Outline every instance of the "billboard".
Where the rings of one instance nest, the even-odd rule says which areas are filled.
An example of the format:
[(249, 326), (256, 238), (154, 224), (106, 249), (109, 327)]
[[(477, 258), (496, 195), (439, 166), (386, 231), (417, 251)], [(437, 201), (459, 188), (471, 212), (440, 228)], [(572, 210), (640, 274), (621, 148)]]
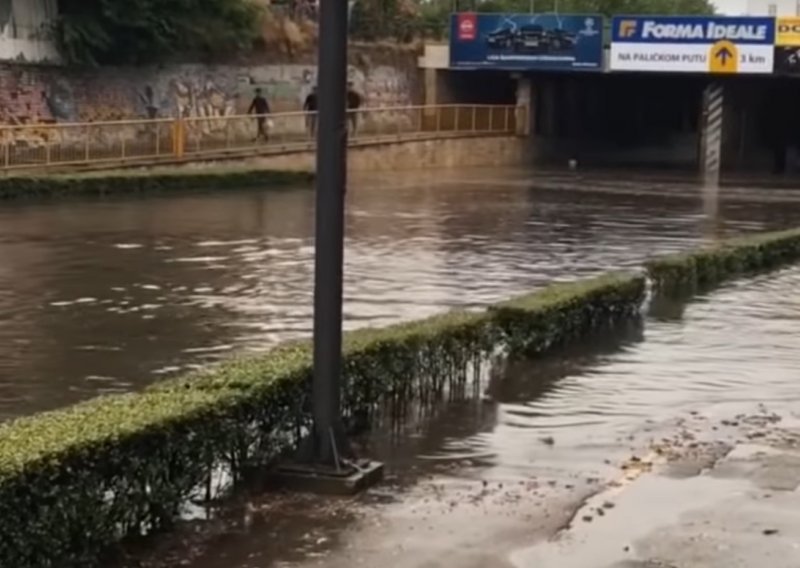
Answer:
[(774, 56), (774, 68), (776, 73), (785, 74), (800, 75), (800, 18), (779, 18), (777, 21), (777, 27)]
[(450, 66), (454, 68), (487, 68), (511, 70), (528, 70), (602, 71), (603, 58), (602, 17), (593, 15), (519, 14), (494, 14), (458, 13), (451, 16), (450, 53)]
[(612, 38), (610, 58), (610, 71), (672, 72), (687, 73), (742, 73), (765, 74), (773, 72), (775, 29), (775, 19), (764, 17), (680, 17), (617, 16), (612, 19)]

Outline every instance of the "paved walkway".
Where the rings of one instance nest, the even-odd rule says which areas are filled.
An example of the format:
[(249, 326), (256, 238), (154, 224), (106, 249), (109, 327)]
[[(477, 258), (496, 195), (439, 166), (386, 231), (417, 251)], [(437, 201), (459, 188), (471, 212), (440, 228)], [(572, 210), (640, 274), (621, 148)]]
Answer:
[[(231, 146), (209, 143), (196, 147), (188, 147), (184, 155), (180, 157), (165, 151), (159, 155), (151, 148), (129, 149), (124, 158), (114, 152), (114, 148), (103, 151), (93, 151), (91, 161), (84, 161), (82, 155), (76, 159), (74, 152), (64, 152), (63, 156), (57, 152), (52, 152), (48, 155), (40, 151), (16, 160), (8, 172), (14, 175), (24, 175), (48, 173), (69, 173), (79, 171), (99, 171), (129, 167), (153, 167), (208, 162), (239, 161), (256, 158), (315, 152), (316, 142), (308, 137), (299, 136), (291, 138), (274, 139), (267, 143), (248, 142), (242, 145)], [(512, 136), (512, 133), (502, 131), (488, 132), (453, 131), (449, 132), (412, 132), (380, 135), (364, 134), (350, 141), (348, 145), (352, 149), (410, 142), (464, 138)]]
[(488, 470), (475, 458), (429, 468), (412, 467), (356, 499), (328, 499), (299, 495), (264, 495), (241, 502), (212, 524), (203, 523), (163, 542), (138, 566), (159, 567), (182, 565), (198, 568), (258, 568), (270, 566), (318, 567), (389, 566), (396, 568), (494, 567), (511, 568), (717, 568), (768, 566), (772, 568), (797, 568), (800, 548), (800, 493), (800, 422), (789, 407), (775, 410), (747, 405), (713, 408), (704, 413), (690, 413), (667, 424), (653, 424), (603, 455), (595, 453), (574, 456), (575, 468), (556, 468), (549, 460), (501, 472)]
[(721, 568), (765, 566), (772, 568), (796, 568), (800, 563), (800, 520), (797, 513), (800, 502), (800, 420), (791, 416), (791, 408), (775, 414), (764, 407), (748, 412), (716, 412), (705, 415), (692, 415), (676, 424), (672, 435), (657, 440), (650, 447), (650, 454), (640, 461), (627, 461), (623, 478), (590, 499), (576, 512), (571, 527), (548, 541), (511, 554), (512, 565), (545, 568)]

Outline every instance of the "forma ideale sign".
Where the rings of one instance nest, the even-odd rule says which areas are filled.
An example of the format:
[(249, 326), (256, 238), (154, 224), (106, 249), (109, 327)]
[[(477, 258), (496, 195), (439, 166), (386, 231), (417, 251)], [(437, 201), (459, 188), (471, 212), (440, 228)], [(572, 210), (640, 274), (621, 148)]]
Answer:
[(515, 70), (602, 71), (603, 61), (602, 17), (594, 15), (520, 14), (498, 14), (458, 13), (451, 16), (450, 53), (450, 66), (454, 68), (487, 68)]
[(769, 74), (773, 72), (774, 46), (776, 35), (776, 22), (774, 18), (760, 17), (680, 17), (615, 16), (612, 21), (612, 38), (610, 58), (610, 71), (637, 71), (648, 72)]

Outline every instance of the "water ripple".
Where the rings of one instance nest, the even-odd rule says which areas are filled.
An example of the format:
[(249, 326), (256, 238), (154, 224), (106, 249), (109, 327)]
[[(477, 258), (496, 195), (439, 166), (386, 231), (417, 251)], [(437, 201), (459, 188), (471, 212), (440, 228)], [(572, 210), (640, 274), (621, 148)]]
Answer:
[[(260, 351), (286, 339), (307, 336), (311, 331), (313, 259), (313, 193), (309, 191), (269, 193), (227, 191), (218, 195), (186, 195), (161, 198), (20, 205), (0, 210), (0, 419), (70, 403), (111, 388), (139, 388), (164, 376), (226, 357), (231, 350)], [(785, 192), (758, 194), (770, 198), (742, 205), (743, 189), (721, 207), (722, 216), (713, 226), (706, 222), (699, 192), (689, 186), (537, 176), (517, 170), (467, 171), (356, 179), (348, 195), (345, 306), (346, 328), (376, 326), (431, 315), (453, 307), (476, 307), (556, 281), (571, 280), (619, 267), (635, 267), (647, 256), (686, 249), (707, 239), (795, 224), (800, 202)], [(712, 373), (718, 362), (746, 354), (768, 365), (771, 357), (792, 357), (791, 337), (782, 335), (795, 320), (800, 307), (787, 291), (766, 277), (752, 300), (768, 295), (784, 298), (783, 309), (771, 315), (760, 334), (774, 340), (766, 351), (757, 334), (725, 332), (744, 328), (739, 318), (761, 318), (758, 306), (738, 299), (749, 287), (731, 288), (735, 300), (695, 304), (678, 325), (666, 316), (647, 326), (647, 346), (655, 336), (668, 345), (694, 340), (703, 350), (642, 351), (641, 345), (608, 356), (612, 362), (587, 374), (585, 382), (568, 380), (529, 408), (554, 408), (580, 399), (610, 416), (625, 412), (586, 397), (592, 389), (617, 396), (625, 383), (629, 408), (638, 413), (651, 392), (665, 392), (664, 405), (672, 404), (668, 386), (690, 381), (696, 391), (722, 397), (754, 379), (748, 370), (739, 366), (723, 378)], [(644, 383), (637, 381), (642, 357), (653, 361), (653, 377)], [(762, 373), (757, 382), (766, 385), (788, 380), (785, 375)], [(563, 405), (560, 416), (572, 416)]]

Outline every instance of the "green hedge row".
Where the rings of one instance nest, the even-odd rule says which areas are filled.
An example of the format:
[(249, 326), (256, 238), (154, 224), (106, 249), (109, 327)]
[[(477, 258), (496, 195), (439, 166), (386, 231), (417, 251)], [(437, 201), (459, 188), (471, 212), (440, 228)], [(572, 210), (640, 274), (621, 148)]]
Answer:
[[(25, 418), (0, 426), (0, 566), (19, 568), (62, 568), (99, 566), (120, 539), (165, 529), (176, 520), (187, 503), (214, 493), (211, 483), (223, 473), (234, 481), (294, 447), (310, 424), (309, 403), (312, 357), (308, 342), (286, 344), (264, 356), (232, 360), (214, 368), (155, 385), (143, 393), (99, 398), (67, 409)], [(590, 331), (593, 327), (636, 314), (645, 294), (644, 276), (619, 273), (570, 284), (562, 284), (477, 312), (458, 312), (380, 329), (366, 329), (345, 335), (343, 411), (349, 428), (362, 427), (382, 404), (432, 400), (467, 382), (499, 349), (510, 355), (536, 354)]]
[(252, 169), (228, 169), (190, 170), (186, 169), (142, 172), (86, 173), (88, 174), (0, 177), (0, 200), (39, 198), (59, 198), (77, 196), (109, 196), (136, 193), (150, 193), (256, 187), (286, 187), (309, 183), (313, 178), (313, 174), (304, 172)]
[(692, 294), (701, 289), (713, 286), (740, 275), (771, 269), (800, 260), (800, 229), (768, 233), (728, 240), (712, 246), (689, 252), (654, 259), (644, 265), (657, 293), (668, 295), (683, 295)]
[[(124, 537), (146, 534), (169, 527), (191, 500), (202, 500), (215, 491), (211, 484), (222, 475), (235, 482), (295, 446), (310, 424), (309, 397), (312, 366), (311, 346), (305, 341), (284, 345), (264, 356), (232, 360), (213, 368), (156, 385), (142, 393), (99, 398), (70, 408), (17, 420), (0, 426), (0, 565), (18, 568), (65, 568), (103, 565), (105, 555)], [(350, 428), (368, 425), (374, 412), (383, 405), (435, 400), (481, 373), (482, 367), (498, 349), (511, 356), (540, 354), (602, 325), (635, 315), (645, 293), (645, 277), (621, 273), (554, 287), (493, 306), (482, 312), (458, 312), (380, 329), (366, 329), (345, 335), (343, 412)], [(645, 267), (657, 290), (664, 292), (694, 290), (738, 274), (776, 267), (800, 258), (800, 230), (737, 239), (695, 252), (653, 260)]]

